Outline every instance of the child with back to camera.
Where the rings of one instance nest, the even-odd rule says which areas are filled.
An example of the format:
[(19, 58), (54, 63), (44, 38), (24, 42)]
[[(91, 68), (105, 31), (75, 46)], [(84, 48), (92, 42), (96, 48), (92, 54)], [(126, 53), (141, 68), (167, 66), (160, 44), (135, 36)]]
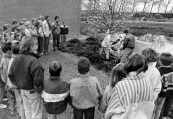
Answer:
[(99, 102), (102, 96), (102, 90), (99, 82), (97, 78), (93, 76), (91, 76), (89, 72), (90, 70), (90, 61), (86, 58), (80, 58), (78, 61), (78, 69), (79, 73), (80, 73), (78, 77), (71, 80), (70, 83), (70, 97), (72, 102), (74, 119), (84, 119), (83, 117), (84, 115), (85, 119), (94, 119), (95, 111), (95, 107)]
[(103, 113), (105, 112), (108, 105), (108, 103), (113, 92), (112, 92), (114, 87), (115, 87), (116, 84), (124, 78), (126, 77), (126, 75), (123, 69), (123, 65), (125, 64), (119, 64), (112, 68), (110, 79), (110, 81), (109, 85), (107, 85), (105, 90), (101, 101), (99, 106), (99, 110)]

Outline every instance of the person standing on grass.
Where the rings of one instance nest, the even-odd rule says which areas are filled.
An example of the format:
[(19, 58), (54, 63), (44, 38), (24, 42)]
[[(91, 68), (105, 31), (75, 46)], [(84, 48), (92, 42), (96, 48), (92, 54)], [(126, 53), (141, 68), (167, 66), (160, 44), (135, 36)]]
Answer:
[(104, 53), (106, 54), (106, 59), (109, 60), (109, 51), (110, 53), (109, 49), (111, 45), (111, 38), (114, 33), (114, 31), (110, 31), (107, 35), (103, 40), (101, 44), (100, 54), (101, 56), (103, 52)]
[(49, 43), (51, 31), (50, 26), (50, 21), (49, 23), (50, 16), (47, 15), (45, 18), (44, 22), (43, 20), (43, 25), (44, 39), (44, 53), (47, 54), (48, 54)]
[(68, 26), (67, 26), (65, 21), (64, 21), (60, 28), (61, 44), (62, 48), (66, 47), (66, 43), (67, 37), (69, 31)]
[(80, 58), (78, 61), (78, 67), (79, 75), (78, 77), (71, 80), (70, 83), (70, 94), (71, 104), (73, 108), (73, 111), (74, 119), (84, 119), (85, 116), (85, 119), (94, 119), (95, 111), (95, 107), (99, 102), (101, 100), (102, 94), (102, 89), (98, 80), (96, 77), (90, 75), (89, 70), (90, 72), (90, 61), (86, 58)]
[(59, 20), (59, 16), (55, 16), (54, 20), (52, 24), (52, 28), (53, 42), (53, 49), (55, 52), (58, 48), (59, 50), (60, 40), (60, 27)]
[(121, 58), (121, 62), (120, 60), (121, 63), (125, 63), (129, 57), (131, 54), (132, 56), (133, 51), (135, 47), (135, 38), (130, 32), (129, 34), (129, 30), (125, 29), (127, 30), (124, 30), (124, 32), (126, 35), (123, 42), (123, 46), (121, 50), (124, 50), (123, 54)]
[(35, 39), (32, 37), (24, 37), (26, 38), (22, 41), (21, 48), (21, 54), (14, 59), (13, 61), (8, 75), (10, 80), (13, 84), (16, 84), (19, 89), (20, 89), (23, 102), (26, 119), (42, 119), (42, 105), (41, 94), (40, 94), (43, 88), (44, 72), (44, 70), (41, 64), (38, 59), (39, 57), (36, 53), (38, 48), (36, 39)]
[(60, 63), (57, 61), (52, 61), (54, 62), (50, 63), (49, 68), (50, 77), (48, 79), (44, 80), (44, 90), (42, 95), (43, 99), (44, 106), (48, 114), (48, 119), (67, 119), (66, 112), (69, 96), (69, 84), (65, 81), (62, 80), (60, 76), (61, 76), (62, 67)]
[(159, 70), (155, 67), (155, 63), (157, 59), (157, 55), (156, 51), (150, 48), (147, 48), (142, 51), (142, 55), (145, 56), (146, 59), (148, 63), (148, 69), (145, 73), (145, 77), (148, 79), (150, 79), (153, 89), (154, 95), (154, 100), (156, 101), (157, 98), (159, 93), (160, 93), (162, 85), (161, 80), (161, 76)]
[[(19, 115), (21, 119), (25, 119), (24, 107), (21, 95), (21, 91), (18, 89), (17, 85), (12, 83), (9, 78), (8, 76), (7, 81), (7, 86), (11, 88), (14, 92), (16, 101), (17, 103), (17, 107)], [(17, 41), (13, 41), (12, 46), (12, 57), (9, 61), (8, 69), (8, 73), (9, 73), (12, 63), (15, 57), (19, 56), (19, 49), (20, 51), (19, 42)]]
[(44, 53), (44, 34), (42, 25), (42, 21), (40, 20), (38, 20), (36, 24), (38, 25), (36, 25), (37, 27), (38, 41), (38, 51), (40, 54), (41, 55), (45, 54)]

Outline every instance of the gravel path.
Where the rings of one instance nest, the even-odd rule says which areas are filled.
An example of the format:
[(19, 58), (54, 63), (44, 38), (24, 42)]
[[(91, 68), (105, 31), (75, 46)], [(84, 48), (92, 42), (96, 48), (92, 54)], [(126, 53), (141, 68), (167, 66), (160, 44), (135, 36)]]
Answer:
[[(59, 51), (55, 52), (52, 51), (52, 52), (47, 55), (45, 55), (40, 58), (40, 62), (41, 62), (45, 70), (45, 78), (48, 78), (49, 75), (48, 70), (49, 63), (56, 60), (59, 61), (62, 65), (62, 75), (61, 73), (62, 80), (64, 80), (68, 81), (77, 76), (78, 72), (77, 71), (77, 65), (78, 57), (75, 56), (70, 54), (63, 53)], [(105, 87), (108, 83), (109, 78), (102, 72), (100, 71), (98, 71), (92, 67), (91, 68), (91, 75), (92, 75), (96, 76), (99, 80), (103, 89), (105, 88)], [(0, 110), (0, 119), (10, 119), (9, 109), (8, 108), (4, 110)], [(72, 115), (72, 110), (69, 106), (67, 110), (68, 114), (68, 119), (71, 119)], [(97, 109), (96, 111), (96, 115), (95, 119), (101, 119), (102, 115)], [(45, 110), (43, 110), (44, 114), (43, 115), (44, 118), (42, 119), (47, 119), (47, 117), (45, 113)]]

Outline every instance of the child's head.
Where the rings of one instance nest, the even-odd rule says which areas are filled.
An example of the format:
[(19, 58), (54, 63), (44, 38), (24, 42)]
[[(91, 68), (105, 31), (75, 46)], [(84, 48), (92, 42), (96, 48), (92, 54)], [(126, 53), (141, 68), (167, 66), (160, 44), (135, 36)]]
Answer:
[(89, 72), (90, 68), (90, 62), (87, 58), (83, 57), (84, 58), (80, 58), (78, 61), (78, 70), (80, 74), (85, 74)]
[(24, 37), (24, 39), (22, 39), (21, 47), (20, 48), (22, 53), (26, 52), (30, 52), (37, 53), (38, 43), (37, 45), (37, 40), (35, 38), (31, 37)]
[(162, 66), (168, 66), (172, 64), (173, 62), (173, 56), (168, 52), (166, 53), (162, 53), (159, 58), (159, 65)]
[(154, 50), (150, 48), (147, 48), (142, 51), (142, 55), (145, 56), (146, 59), (148, 63), (155, 62), (156, 62), (157, 58), (157, 52)]
[(124, 65), (125, 64), (118, 64), (120, 65), (116, 65), (116, 66), (112, 68), (110, 79), (110, 84), (112, 88), (114, 87), (117, 82), (118, 84), (118, 81), (121, 81), (124, 77), (125, 79), (126, 75), (124, 71), (124, 67), (123, 69)]
[(11, 54), (11, 48), (12, 44), (9, 42), (5, 42), (4, 44), (3, 42), (1, 49), (2, 47), (2, 52), (7, 54)]
[(134, 56), (133, 54), (125, 64), (124, 69), (128, 75), (130, 72), (137, 72), (139, 75), (140, 72), (144, 72), (147, 71), (148, 67), (146, 58), (143, 56), (139, 54), (134, 54)]
[(12, 49), (11, 47), (12, 50), (12, 52), (15, 56), (15, 54), (19, 54), (20, 49), (19, 42), (18, 41), (14, 41), (12, 44)]
[(49, 69), (50, 76), (58, 76), (59, 77), (62, 70), (62, 68), (61, 64), (57, 61), (53, 61), (51, 64), (50, 62)]

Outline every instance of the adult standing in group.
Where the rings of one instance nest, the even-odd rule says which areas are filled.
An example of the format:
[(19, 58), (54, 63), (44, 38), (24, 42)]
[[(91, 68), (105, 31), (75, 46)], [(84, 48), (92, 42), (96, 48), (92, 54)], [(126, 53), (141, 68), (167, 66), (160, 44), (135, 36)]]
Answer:
[(66, 47), (66, 42), (67, 36), (69, 29), (68, 31), (68, 27), (64, 21), (60, 28), (60, 32), (61, 40), (61, 45), (62, 47)]
[(124, 50), (123, 54), (121, 58), (121, 61), (119, 62), (124, 63), (125, 63), (129, 57), (131, 55), (132, 55), (135, 45), (135, 38), (130, 32), (129, 34), (129, 30), (125, 29), (127, 30), (124, 30), (124, 32), (126, 35), (126, 37), (124, 39), (122, 50)]
[(53, 42), (53, 49), (55, 52), (58, 48), (59, 50), (60, 38), (60, 31), (59, 20), (59, 16), (55, 16), (54, 20), (52, 24), (52, 28)]
[(49, 22), (50, 16), (47, 15), (45, 18), (44, 22), (43, 20), (43, 25), (44, 39), (44, 53), (47, 54), (48, 54), (49, 41), (51, 33), (50, 24), (50, 20)]
[(31, 34), (29, 29), (31, 24), (31, 22), (30, 21), (26, 21), (24, 24), (24, 35), (28, 37), (31, 37)]
[(42, 119), (42, 103), (40, 91), (41, 92), (43, 88), (44, 72), (44, 70), (41, 64), (38, 59), (39, 58), (37, 54), (36, 55), (37, 49), (37, 41), (32, 37), (25, 37), (21, 45), (21, 54), (15, 58), (14, 59), (9, 72), (8, 76), (12, 83), (18, 85), (16, 86), (20, 89), (23, 102), (24, 106), (24, 110), (26, 118), (27, 119)]

